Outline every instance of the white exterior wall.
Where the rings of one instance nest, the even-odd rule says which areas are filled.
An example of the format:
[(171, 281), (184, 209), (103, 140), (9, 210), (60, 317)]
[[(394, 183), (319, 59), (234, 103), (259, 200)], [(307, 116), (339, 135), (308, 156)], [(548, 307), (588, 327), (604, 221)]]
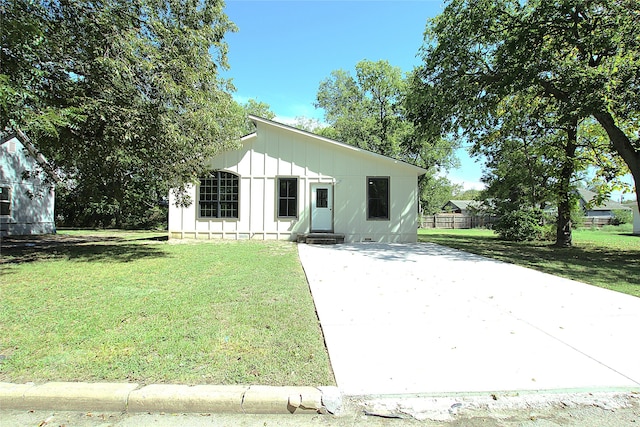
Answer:
[(23, 172), (30, 172), (38, 170), (37, 162), (29, 155), (21, 142), (15, 138), (0, 145), (0, 186), (10, 188), (11, 194), (10, 216), (0, 216), (0, 234), (7, 235), (51, 234), (56, 232), (54, 217), (54, 205), (55, 197), (54, 188), (35, 177), (23, 179)]
[[(290, 129), (258, 122), (258, 133), (246, 138), (241, 149), (224, 153), (211, 160), (211, 169), (231, 172), (238, 175), (240, 180), (239, 197), (239, 219), (200, 219), (197, 215), (197, 188), (191, 188), (190, 195), (194, 203), (187, 208), (176, 208), (170, 195), (169, 232), (170, 238), (199, 238), (206, 239), (221, 238), (244, 239), (248, 238), (294, 240), (297, 234), (310, 232), (310, 187), (312, 183), (333, 183), (333, 210), (334, 232), (344, 234), (347, 242), (371, 241), (388, 242), (415, 242), (417, 238), (418, 214), (417, 178), (421, 169), (397, 161)], [(390, 177), (390, 220), (367, 221), (366, 206), (367, 177)], [(281, 177), (298, 177), (298, 219), (277, 218), (277, 179)]]

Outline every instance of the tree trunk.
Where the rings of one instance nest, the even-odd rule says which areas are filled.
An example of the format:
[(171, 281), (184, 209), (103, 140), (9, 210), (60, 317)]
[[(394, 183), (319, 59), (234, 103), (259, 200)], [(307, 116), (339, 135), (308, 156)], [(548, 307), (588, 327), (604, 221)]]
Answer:
[[(607, 133), (612, 145), (628, 166), (633, 177), (637, 196), (637, 192), (640, 187), (640, 152), (634, 146), (632, 142), (626, 134), (616, 125), (613, 117), (607, 112), (594, 114), (594, 116)], [(637, 204), (640, 209), (640, 198), (637, 197)]]
[(557, 229), (555, 247), (572, 247), (572, 225), (570, 212), (571, 210), (571, 206), (569, 194), (562, 192), (564, 193), (559, 195)]
[(567, 141), (565, 147), (565, 157), (562, 168), (560, 172), (560, 177), (558, 197), (558, 214), (556, 240), (555, 247), (572, 247), (572, 231), (571, 210), (572, 206), (571, 187), (571, 179), (573, 175), (575, 167), (574, 168), (575, 155), (577, 144), (577, 121), (572, 121), (567, 129)]

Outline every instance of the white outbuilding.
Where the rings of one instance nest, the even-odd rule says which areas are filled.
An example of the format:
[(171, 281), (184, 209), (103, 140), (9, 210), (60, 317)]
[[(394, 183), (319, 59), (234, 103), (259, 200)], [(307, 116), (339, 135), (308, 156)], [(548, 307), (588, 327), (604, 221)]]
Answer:
[(42, 154), (38, 152), (27, 136), (22, 131), (8, 133), (0, 132), (0, 236), (15, 235), (52, 234), (56, 232), (54, 217), (55, 189), (55, 183), (60, 180)]
[(189, 187), (189, 196), (193, 203), (187, 207), (176, 207), (174, 195), (170, 193), (169, 216), (169, 238), (218, 239), (258, 239), (299, 240), (310, 234), (336, 235), (348, 242), (415, 242), (417, 238), (419, 197), (418, 178), (427, 171), (416, 166), (260, 117), (249, 116), (256, 127), (255, 132), (242, 138), (240, 149), (223, 152), (209, 161), (211, 173), (199, 179), (199, 184)]

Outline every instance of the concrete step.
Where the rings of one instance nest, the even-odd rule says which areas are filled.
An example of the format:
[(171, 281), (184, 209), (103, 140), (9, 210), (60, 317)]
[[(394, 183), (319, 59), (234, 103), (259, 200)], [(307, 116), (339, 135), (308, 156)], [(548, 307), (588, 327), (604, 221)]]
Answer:
[(316, 244), (335, 244), (344, 243), (345, 238), (344, 234), (332, 233), (311, 233), (307, 234), (302, 234), (297, 236), (297, 243)]
[(337, 244), (337, 239), (333, 238), (306, 238), (305, 244)]

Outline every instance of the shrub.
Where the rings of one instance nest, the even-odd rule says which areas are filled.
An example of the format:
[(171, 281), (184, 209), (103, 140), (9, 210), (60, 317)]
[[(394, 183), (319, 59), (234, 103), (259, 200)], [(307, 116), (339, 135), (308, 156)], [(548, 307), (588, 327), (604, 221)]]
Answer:
[(536, 210), (529, 210), (521, 209), (503, 213), (494, 226), (494, 230), (503, 240), (518, 241), (526, 241), (538, 239), (542, 233), (542, 228), (540, 224), (541, 220), (541, 213)]
[(611, 224), (616, 226), (624, 224), (633, 223), (633, 214), (631, 210), (625, 210), (621, 209), (619, 210), (614, 210), (612, 219)]
[(547, 223), (542, 226), (541, 225), (540, 233), (538, 237), (540, 240), (547, 241), (555, 241), (557, 237), (557, 224), (553, 223)]

